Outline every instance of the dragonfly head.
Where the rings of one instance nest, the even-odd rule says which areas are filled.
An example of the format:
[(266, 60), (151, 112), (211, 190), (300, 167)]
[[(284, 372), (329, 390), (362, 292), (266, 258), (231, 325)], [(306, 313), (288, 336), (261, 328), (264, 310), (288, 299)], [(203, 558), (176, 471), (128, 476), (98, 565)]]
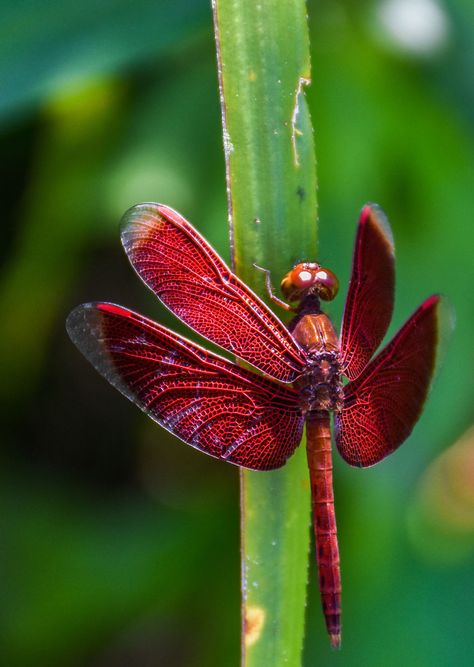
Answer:
[(306, 296), (310, 294), (314, 294), (323, 300), (328, 301), (334, 299), (337, 294), (339, 287), (338, 279), (333, 272), (326, 268), (322, 267), (316, 263), (310, 263), (306, 262), (295, 265), (292, 270), (285, 275), (281, 283), (281, 290), (285, 297), (290, 301), (300, 301)]

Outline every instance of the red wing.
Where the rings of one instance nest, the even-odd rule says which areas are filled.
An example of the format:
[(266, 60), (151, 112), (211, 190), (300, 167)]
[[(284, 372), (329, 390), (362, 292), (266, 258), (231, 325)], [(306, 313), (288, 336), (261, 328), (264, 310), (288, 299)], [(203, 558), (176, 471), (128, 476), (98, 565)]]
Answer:
[(415, 312), (391, 341), (354, 381), (348, 383), (344, 388), (344, 408), (335, 418), (336, 442), (342, 457), (351, 465), (365, 467), (376, 463), (400, 446), (410, 433), (419, 417), (428, 392), (434, 369), (442, 321), (440, 297), (435, 295), (427, 299)]
[(169, 208), (158, 204), (149, 203), (135, 206), (125, 214), (122, 224), (122, 243), (133, 266), (143, 280), (172, 312), (198, 333), (274, 378), (284, 382), (291, 382), (304, 370), (305, 356), (286, 328), (257, 296), (238, 278), (234, 275), (217, 254), (192, 226), (176, 212)]
[(340, 338), (343, 373), (352, 380), (358, 377), (371, 358), (384, 337), (391, 320), (394, 298), (394, 248), (393, 239), (389, 224), (381, 210), (376, 205), (366, 205), (361, 212), (355, 244), (351, 279), (345, 305)]
[(67, 327), (70, 337), (84, 355), (108, 381), (162, 426), (192, 446), (210, 455), (244, 467), (259, 470), (273, 469), (283, 465), (299, 443), (302, 433), (303, 419), (299, 412), (297, 396), (295, 391), (238, 366), (209, 352), (148, 319), (119, 306), (98, 303), (79, 306), (68, 316)]

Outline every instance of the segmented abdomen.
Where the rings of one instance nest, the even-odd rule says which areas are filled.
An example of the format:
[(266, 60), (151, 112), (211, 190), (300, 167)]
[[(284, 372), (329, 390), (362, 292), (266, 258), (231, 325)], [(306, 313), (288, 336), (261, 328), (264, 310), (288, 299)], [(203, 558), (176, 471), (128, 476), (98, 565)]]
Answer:
[(307, 453), (311, 487), (314, 531), (322, 606), (328, 631), (332, 645), (337, 649), (340, 645), (341, 621), (341, 586), (339, 553), (334, 505), (332, 465), (331, 436), (329, 414), (320, 412), (315, 415), (308, 415), (306, 424), (307, 434)]

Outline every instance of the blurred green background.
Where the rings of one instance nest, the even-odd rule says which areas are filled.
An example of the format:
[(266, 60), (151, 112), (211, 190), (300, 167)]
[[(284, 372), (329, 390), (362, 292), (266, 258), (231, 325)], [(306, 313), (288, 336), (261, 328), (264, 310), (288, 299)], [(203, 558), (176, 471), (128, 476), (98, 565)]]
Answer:
[[(183, 331), (132, 272), (119, 243), (118, 222), (125, 209), (136, 202), (154, 200), (174, 206), (196, 225), (225, 257), (229, 258), (224, 166), (211, 13), (207, 0), (15, 2), (0, 2), (0, 128), (3, 243), (0, 291), (1, 437), (1, 558), (0, 663), (12, 667), (122, 667), (238, 665), (240, 640), (238, 474), (234, 467), (203, 457), (159, 429), (102, 380), (69, 342), (63, 325), (67, 313), (79, 302), (104, 299), (131, 307)], [(336, 499), (342, 558), (344, 627), (342, 652), (332, 653), (323, 627), (313, 566), (311, 575), (304, 666), (474, 665), (474, 433), (452, 447), (472, 422), (474, 296), (474, 87), (474, 9), (471, 0), (390, 0), (367, 2), (312, 0), (308, 5), (313, 54), (313, 84), (307, 92), (316, 133), (320, 212), (319, 237), (321, 262), (335, 269), (346, 291), (357, 213), (367, 199), (381, 204), (392, 222), (397, 246), (397, 300), (392, 334), (424, 297), (438, 290), (448, 295), (456, 310), (457, 324), (441, 371), (425, 411), (408, 444), (373, 470), (352, 470), (335, 455)], [(331, 314), (340, 322), (343, 296), (332, 307)]]

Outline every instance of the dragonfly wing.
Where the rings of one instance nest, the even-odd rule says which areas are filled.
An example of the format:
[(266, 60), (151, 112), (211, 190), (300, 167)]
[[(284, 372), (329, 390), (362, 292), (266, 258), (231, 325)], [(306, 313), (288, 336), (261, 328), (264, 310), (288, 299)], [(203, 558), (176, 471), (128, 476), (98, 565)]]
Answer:
[(436, 295), (427, 299), (415, 312), (386, 347), (372, 361), (357, 378), (344, 387), (344, 409), (335, 416), (335, 433), (337, 446), (343, 458), (351, 465), (363, 467), (375, 464), (400, 446), (409, 435), (419, 417), (431, 383), (444, 322), (448, 319), (445, 303)]
[(390, 226), (381, 209), (374, 205), (366, 205), (362, 210), (359, 221), (355, 244), (351, 279), (346, 300), (341, 329), (341, 352), (343, 373), (352, 380), (358, 376), (370, 360), (385, 335), (392, 316), (394, 297), (394, 245)]
[(105, 303), (79, 305), (69, 316), (67, 326), (70, 337), (84, 355), (108, 381), (163, 427), (190, 445), (210, 455), (250, 469), (267, 470), (282, 466), (298, 445), (302, 434), (303, 421), (298, 408), (297, 394), (294, 390), (242, 368), (198, 346), (144, 317), (119, 306)]
[(290, 382), (303, 372), (305, 361), (305, 355), (286, 328), (264, 303), (234, 274), (200, 234), (183, 218), (175, 211), (163, 205), (148, 203), (133, 207), (125, 214), (122, 224), (122, 243), (133, 266), (139, 275), (169, 309), (196, 332), (272, 377), (284, 382)]

